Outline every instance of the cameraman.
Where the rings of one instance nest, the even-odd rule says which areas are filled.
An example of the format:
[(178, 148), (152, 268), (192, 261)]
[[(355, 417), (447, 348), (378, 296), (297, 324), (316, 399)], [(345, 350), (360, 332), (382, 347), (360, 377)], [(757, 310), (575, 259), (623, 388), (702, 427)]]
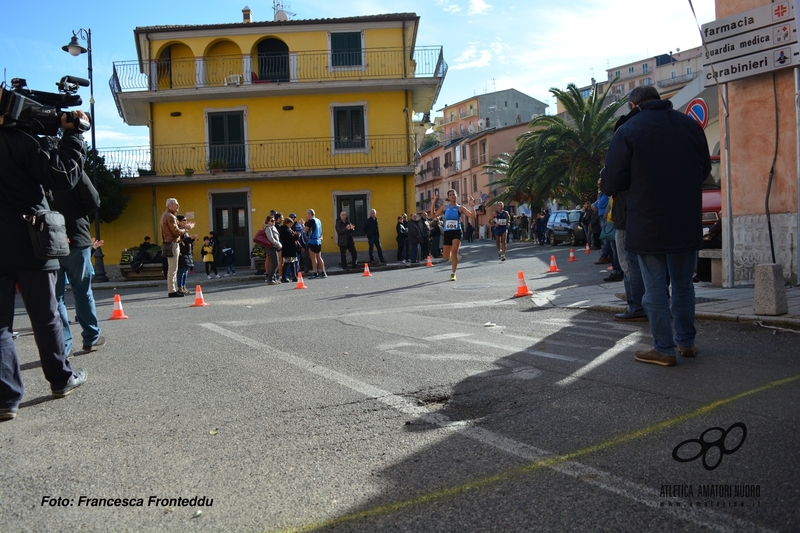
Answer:
[[(19, 129), (0, 127), (0, 232), (6, 240), (6, 253), (0, 255), (0, 421), (14, 418), (24, 390), (19, 363), (12, 332), (15, 304), (15, 284), (19, 286), (19, 291), (29, 316), (37, 345), (43, 371), (50, 384), (53, 398), (63, 397), (86, 381), (85, 369), (73, 369), (66, 357), (63, 331), (55, 295), (55, 282), (60, 263), (56, 260), (39, 260), (34, 255), (31, 238), (22, 215), (29, 215), (49, 207), (44, 190), (69, 191), (82, 179), (85, 148), (82, 136), (73, 123), (67, 121), (67, 114), (61, 114), (61, 126), (64, 133), (62, 139), (40, 138)], [(81, 111), (73, 111), (72, 116), (88, 121), (88, 116)]]

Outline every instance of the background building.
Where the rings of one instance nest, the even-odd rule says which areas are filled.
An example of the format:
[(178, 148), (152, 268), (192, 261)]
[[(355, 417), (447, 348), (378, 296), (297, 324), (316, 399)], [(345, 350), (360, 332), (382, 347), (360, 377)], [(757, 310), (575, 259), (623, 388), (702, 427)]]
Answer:
[(340, 211), (346, 211), (356, 226), (357, 247), (367, 249), (362, 225), (370, 209), (393, 213), (412, 209), (414, 185), (412, 118), (415, 112), (429, 113), (447, 72), (441, 47), (416, 46), (419, 16), (408, 13), (330, 19), (290, 20), (279, 10), (274, 21), (252, 23), (252, 12), (245, 8), (242, 22), (232, 24), (140, 27), (135, 29), (137, 60), (115, 62), (111, 86), (121, 117), (129, 124), (150, 127), (149, 147), (104, 152), (107, 166), (122, 168), (126, 188), (132, 199), (125, 213), (104, 231), (108, 256), (140, 241), (143, 235), (154, 235), (159, 242), (158, 220), (168, 197), (177, 197), (187, 218), (196, 220), (199, 235), (212, 230), (234, 247), (238, 264), (250, 264), (251, 238), (271, 209), (303, 215), (311, 207), (323, 222), (324, 252), (337, 250), (333, 225)]

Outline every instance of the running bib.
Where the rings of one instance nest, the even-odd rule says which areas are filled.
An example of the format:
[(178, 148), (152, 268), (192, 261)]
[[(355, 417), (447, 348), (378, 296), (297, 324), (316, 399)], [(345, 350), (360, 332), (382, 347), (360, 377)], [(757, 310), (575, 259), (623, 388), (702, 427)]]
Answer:
[(495, 220), (498, 226), (506, 226), (507, 224), (507, 219), (503, 218), (499, 218)]
[(446, 220), (445, 223), (445, 229), (448, 230), (455, 230), (459, 229), (458, 226), (458, 221), (456, 220)]

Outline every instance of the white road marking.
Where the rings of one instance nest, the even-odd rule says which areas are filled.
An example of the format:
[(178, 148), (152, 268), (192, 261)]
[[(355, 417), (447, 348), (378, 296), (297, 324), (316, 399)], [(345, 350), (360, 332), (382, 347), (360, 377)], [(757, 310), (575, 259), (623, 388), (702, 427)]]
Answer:
[(620, 340), (613, 346), (595, 358), (588, 364), (579, 369), (566, 378), (556, 382), (556, 385), (566, 386), (573, 383), (585, 375), (612, 359), (620, 353), (628, 349), (632, 346), (637, 344), (641, 335), (640, 331), (629, 335)]
[[(528, 461), (533, 461), (555, 457), (553, 453), (546, 451), (476, 426), (470, 421), (452, 421), (444, 415), (434, 412), (407, 399), (336, 371), (279, 350), (211, 323), (205, 323), (200, 326), (254, 349), (261, 353), (275, 358), (345, 387), (382, 403), (404, 414), (415, 416), (446, 431), (456, 433)], [(697, 507), (661, 507), (663, 500), (655, 489), (629, 481), (604, 471), (573, 461), (568, 461), (549, 466), (553, 470), (639, 503), (675, 516), (690, 523), (717, 531), (745, 530), (770, 532), (771, 530), (732, 516)]]

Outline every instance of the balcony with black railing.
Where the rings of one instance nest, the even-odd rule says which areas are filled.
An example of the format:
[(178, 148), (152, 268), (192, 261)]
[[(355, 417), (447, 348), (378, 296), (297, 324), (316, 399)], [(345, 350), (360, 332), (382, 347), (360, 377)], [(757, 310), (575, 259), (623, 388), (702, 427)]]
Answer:
[(286, 82), (293, 83), (328, 81), (412, 78), (423, 77), (444, 78), (448, 67), (444, 60), (442, 46), (416, 47), (412, 59), (407, 58), (408, 51), (400, 48), (363, 49), (357, 53), (321, 51), (289, 52), (282, 54), (252, 54), (193, 58), (180, 58), (146, 61), (129, 61), (113, 62), (113, 78), (110, 83), (113, 92), (150, 91), (276, 83)]
[(119, 169), (121, 177), (166, 176), (226, 172), (231, 173), (282, 172), (310, 170), (372, 169), (406, 167), (412, 165), (410, 147), (407, 136), (369, 136), (365, 139), (348, 139), (316, 138), (249, 141), (245, 143), (216, 145), (206, 143), (163, 145), (155, 147), (124, 147), (98, 150), (108, 168)]

